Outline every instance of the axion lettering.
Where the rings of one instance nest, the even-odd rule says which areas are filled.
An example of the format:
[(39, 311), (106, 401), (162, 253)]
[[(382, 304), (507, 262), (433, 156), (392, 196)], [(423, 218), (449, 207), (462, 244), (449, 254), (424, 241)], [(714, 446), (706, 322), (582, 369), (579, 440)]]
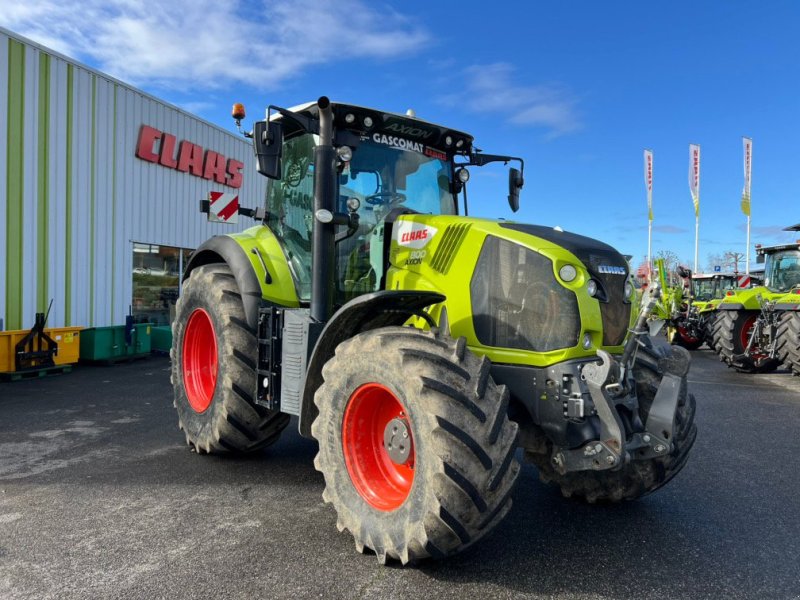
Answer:
[(392, 131), (401, 135), (426, 139), (431, 136), (434, 132), (408, 125), (404, 125), (400, 123), (392, 123), (386, 126), (386, 130)]

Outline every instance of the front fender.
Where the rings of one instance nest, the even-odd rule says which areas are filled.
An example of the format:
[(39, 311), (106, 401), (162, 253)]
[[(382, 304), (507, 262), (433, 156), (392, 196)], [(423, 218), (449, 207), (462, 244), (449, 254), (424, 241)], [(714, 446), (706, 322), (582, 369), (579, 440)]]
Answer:
[(258, 311), (262, 296), (262, 290), (251, 263), (242, 247), (232, 238), (226, 235), (219, 235), (211, 238), (202, 243), (192, 255), (184, 269), (182, 281), (186, 281), (192, 270), (203, 265), (223, 262), (229, 266), (235, 278), (242, 299), (247, 322), (254, 333), (257, 329), (258, 319)]
[(313, 399), (316, 391), (322, 383), (322, 367), (333, 355), (338, 344), (362, 332), (383, 327), (403, 325), (411, 317), (424, 308), (445, 301), (445, 296), (436, 292), (389, 290), (361, 295), (342, 306), (327, 323), (322, 331), (311, 355), (303, 385), (303, 390), (299, 429), (302, 436), (311, 437), (311, 426), (318, 413)]

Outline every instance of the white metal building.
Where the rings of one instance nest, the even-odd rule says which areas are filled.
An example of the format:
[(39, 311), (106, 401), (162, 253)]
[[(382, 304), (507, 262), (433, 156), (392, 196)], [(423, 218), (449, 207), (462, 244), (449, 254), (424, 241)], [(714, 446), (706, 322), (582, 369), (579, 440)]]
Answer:
[(53, 300), (48, 326), (101, 326), (123, 323), (129, 309), (143, 321), (167, 322), (178, 288), (178, 275), (189, 252), (212, 235), (242, 229), (253, 223), (240, 216), (238, 225), (209, 223), (198, 210), (199, 201), (215, 191), (238, 196), (242, 206), (253, 207), (261, 204), (267, 180), (256, 172), (250, 142), (110, 77), (82, 65), (0, 27), (0, 311), (1, 329), (30, 328), (36, 312), (43, 312)]

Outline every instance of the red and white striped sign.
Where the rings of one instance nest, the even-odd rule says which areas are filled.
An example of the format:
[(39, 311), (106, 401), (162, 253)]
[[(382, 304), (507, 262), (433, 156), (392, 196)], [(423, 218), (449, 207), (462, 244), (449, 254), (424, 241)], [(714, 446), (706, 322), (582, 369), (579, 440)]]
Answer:
[(747, 275), (741, 275), (737, 277), (738, 285), (739, 288), (749, 288), (751, 284), (751, 278)]
[(208, 219), (210, 222), (229, 223), (234, 224), (238, 222), (238, 214), (239, 202), (238, 195), (232, 193), (214, 192), (209, 192), (209, 208)]

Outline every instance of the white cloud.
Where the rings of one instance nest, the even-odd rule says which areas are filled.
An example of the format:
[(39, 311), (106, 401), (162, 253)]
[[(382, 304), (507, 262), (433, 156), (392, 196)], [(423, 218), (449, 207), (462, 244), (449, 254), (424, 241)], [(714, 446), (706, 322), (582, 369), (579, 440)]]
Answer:
[(338, 0), (334, 3), (309, 0), (233, 0), (226, 2), (215, 0), (173, 0), (169, 2), (126, 0), (85, 0), (78, 2), (42, 0), (4, 2), (0, 24), (67, 55), (90, 63), (123, 81), (177, 89), (213, 89), (245, 84), (259, 89), (270, 88), (298, 75), (311, 66), (338, 62), (347, 57), (387, 58), (412, 54), (429, 42), (429, 34), (389, 8), (380, 9), (364, 0)]
[(507, 63), (495, 63), (486, 65), (474, 65), (464, 69), (464, 92), (456, 98), (452, 96), (445, 98), (445, 102), (449, 104), (462, 103), (469, 111), (501, 114), (511, 123), (544, 128), (548, 131), (548, 137), (555, 137), (578, 130), (582, 127), (576, 109), (576, 99), (564, 86), (555, 84), (523, 85), (515, 82), (516, 74), (513, 66)]

